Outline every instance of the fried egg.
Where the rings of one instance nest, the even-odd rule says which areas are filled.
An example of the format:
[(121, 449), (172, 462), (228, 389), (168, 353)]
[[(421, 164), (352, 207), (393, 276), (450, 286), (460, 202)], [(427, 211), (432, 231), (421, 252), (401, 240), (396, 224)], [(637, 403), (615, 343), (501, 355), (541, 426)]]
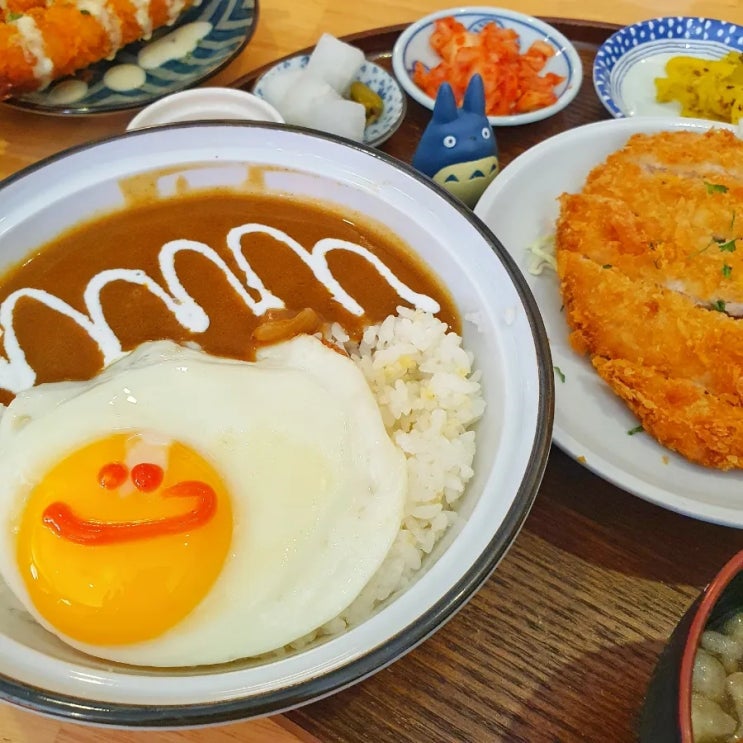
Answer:
[(219, 358), (166, 341), (146, 343), (90, 381), (44, 384), (17, 395), (0, 419), (0, 573), (26, 608), (45, 627), (76, 648), (105, 659), (139, 665), (170, 666), (213, 664), (256, 655), (280, 648), (330, 620), (349, 605), (380, 566), (400, 528), (407, 487), (405, 456), (388, 438), (375, 400), (356, 364), (314, 338), (303, 336), (262, 350), (256, 363)]

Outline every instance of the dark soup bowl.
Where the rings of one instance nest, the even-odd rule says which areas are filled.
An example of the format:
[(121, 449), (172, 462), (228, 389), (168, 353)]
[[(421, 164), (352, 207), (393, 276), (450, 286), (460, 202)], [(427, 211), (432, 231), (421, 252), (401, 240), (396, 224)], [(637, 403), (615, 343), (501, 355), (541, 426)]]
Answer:
[(717, 574), (680, 620), (660, 658), (650, 682), (640, 721), (640, 740), (645, 743), (713, 743), (743, 740), (739, 733), (743, 731), (743, 587), (743, 551), (735, 554)]

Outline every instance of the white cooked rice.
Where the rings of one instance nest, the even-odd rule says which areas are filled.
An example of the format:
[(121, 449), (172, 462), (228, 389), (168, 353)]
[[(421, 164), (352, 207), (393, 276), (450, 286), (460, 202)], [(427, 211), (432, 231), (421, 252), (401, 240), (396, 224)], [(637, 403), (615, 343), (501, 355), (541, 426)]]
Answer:
[(408, 469), (408, 495), (401, 529), (384, 562), (354, 602), (336, 618), (312, 634), (292, 644), (294, 648), (303, 647), (315, 638), (338, 633), (367, 618), (378, 604), (409, 585), (425, 557), (457, 518), (456, 505), (473, 473), (472, 464), (475, 452), (475, 432), (469, 429), (481, 416), (485, 408), (480, 385), (480, 372), (472, 370), (473, 356), (462, 348), (462, 338), (430, 313), (399, 307), (397, 315), (387, 317), (382, 323), (367, 328), (360, 343), (354, 345), (339, 325), (331, 327), (330, 339), (345, 348), (364, 374), (378, 402), (387, 431), (393, 441), (406, 454)]

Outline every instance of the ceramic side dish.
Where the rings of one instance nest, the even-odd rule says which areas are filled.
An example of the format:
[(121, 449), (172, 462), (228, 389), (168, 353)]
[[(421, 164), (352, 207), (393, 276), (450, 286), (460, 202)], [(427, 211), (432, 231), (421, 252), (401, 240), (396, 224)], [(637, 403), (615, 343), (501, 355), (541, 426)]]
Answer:
[(160, 99), (142, 110), (132, 119), (127, 127), (127, 131), (152, 126), (189, 121), (226, 119), (260, 121), (283, 123), (283, 119), (275, 108), (262, 99), (245, 91), (229, 88), (198, 88), (173, 94)]
[(326, 641), (307, 645), (303, 650), (217, 665), (174, 669), (137, 667), (98, 660), (68, 646), (34, 622), (0, 582), (0, 699), (43, 713), (100, 725), (153, 728), (209, 724), (273, 713), (313, 701), (365, 678), (414, 648), (462, 607), (498, 564), (518, 532), (535, 497), (550, 452), (553, 382), (547, 340), (537, 307), (513, 260), (472, 212), (401, 161), (349, 141), (279, 124), (215, 122), (147, 128), (65, 152), (9, 178), (0, 187), (4, 218), (0, 224), (0, 271), (61, 232), (103, 211), (125, 208), (132, 183), (145, 183), (149, 197), (174, 198), (216, 188), (324, 202), (343, 213), (359, 213), (400, 237), (445, 283), (462, 318), (464, 345), (475, 354), (487, 407), (477, 426), (477, 446), (472, 477), (460, 502), (459, 519), (429, 553), (409, 586), (380, 605), (368, 618)]
[(694, 743), (691, 720), (691, 698), (694, 661), (703, 632), (708, 629), (719, 630), (727, 619), (743, 609), (743, 552), (739, 552), (730, 559), (688, 609), (674, 630), (659, 659), (650, 681), (640, 717), (639, 736), (640, 743)]
[[(539, 143), (509, 164), (486, 190), (474, 211), (495, 233), (518, 264), (536, 298), (548, 332), (554, 365), (561, 375), (556, 385), (555, 443), (589, 469), (623, 489), (659, 505), (701, 519), (734, 526), (743, 526), (743, 503), (740, 498), (743, 476), (738, 472), (723, 472), (694, 465), (660, 445), (648, 435), (627, 435), (638, 423), (630, 411), (599, 377), (586, 357), (576, 354), (568, 342), (569, 329), (561, 311), (562, 304), (556, 273), (549, 269), (538, 275), (530, 273), (530, 246), (554, 233), (559, 207), (558, 198), (563, 192), (576, 193), (581, 189), (588, 173), (611, 153), (621, 148), (632, 134), (676, 130), (706, 131), (711, 126), (732, 127), (701, 120), (636, 117), (593, 123), (570, 130)], [(528, 204), (529, 219), (524, 218), (524, 204)]]
[(554, 104), (531, 112), (502, 116), (488, 116), (492, 126), (509, 126), (531, 123), (556, 114), (571, 102), (579, 91), (583, 74), (581, 60), (573, 44), (555, 28), (536, 18), (511, 10), (494, 7), (479, 7), (475, 6), (441, 10), (424, 17), (411, 25), (400, 35), (393, 48), (393, 67), (395, 75), (405, 90), (412, 98), (425, 107), (432, 110), (434, 105), (434, 99), (426, 94), (413, 82), (412, 77), (415, 62), (421, 61), (427, 68), (435, 66), (440, 60), (429, 44), (436, 19), (452, 16), (470, 31), (477, 32), (488, 23), (493, 22), (502, 27), (514, 29), (519, 34), (522, 53), (535, 41), (542, 40), (553, 46), (557, 54), (548, 60), (543, 72), (552, 72), (565, 78), (555, 89), (557, 100)]
[(718, 60), (730, 51), (743, 51), (743, 28), (729, 22), (699, 17), (673, 16), (653, 19), (627, 26), (614, 33), (600, 47), (594, 60), (593, 79), (595, 90), (604, 107), (615, 117), (642, 115), (674, 117), (680, 115), (680, 105), (676, 103), (657, 103), (654, 78), (663, 76), (666, 62), (672, 57), (681, 55)]
[[(374, 122), (368, 125), (364, 131), (364, 144), (375, 147), (387, 140), (400, 126), (405, 116), (407, 106), (405, 97), (396, 80), (382, 67), (370, 61), (366, 61), (361, 65), (355, 79), (365, 84), (380, 96), (384, 104), (382, 115)], [(307, 64), (311, 55), (305, 54), (283, 60), (268, 70), (256, 80), (252, 90), (253, 94), (261, 98), (265, 97), (264, 90), (265, 84), (276, 76), (290, 71), (303, 69)]]
[[(205, 0), (202, 4), (192, 7), (171, 27), (165, 27), (155, 32), (150, 40), (131, 44), (119, 51), (112, 60), (104, 60), (80, 71), (74, 77), (54, 82), (44, 90), (5, 101), (7, 105), (52, 115), (81, 115), (110, 113), (142, 107), (164, 96), (196, 85), (214, 75), (238, 55), (251, 39), (258, 21), (258, 0)], [(160, 45), (156, 56), (166, 60), (154, 67), (142, 54), (152, 53), (153, 45)]]

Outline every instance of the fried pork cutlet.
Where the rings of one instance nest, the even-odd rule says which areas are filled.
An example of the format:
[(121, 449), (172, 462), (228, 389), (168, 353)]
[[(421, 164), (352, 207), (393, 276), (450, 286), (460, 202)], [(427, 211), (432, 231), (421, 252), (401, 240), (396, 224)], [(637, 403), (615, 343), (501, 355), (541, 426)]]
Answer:
[(669, 132), (656, 135), (638, 135), (591, 172), (581, 193), (562, 196), (556, 238), (558, 273), (574, 350), (588, 354), (600, 375), (639, 417), (645, 429), (664, 445), (699, 464), (724, 469), (743, 467), (743, 317), (743, 277), (743, 143), (727, 130), (713, 130), (709, 133)]

